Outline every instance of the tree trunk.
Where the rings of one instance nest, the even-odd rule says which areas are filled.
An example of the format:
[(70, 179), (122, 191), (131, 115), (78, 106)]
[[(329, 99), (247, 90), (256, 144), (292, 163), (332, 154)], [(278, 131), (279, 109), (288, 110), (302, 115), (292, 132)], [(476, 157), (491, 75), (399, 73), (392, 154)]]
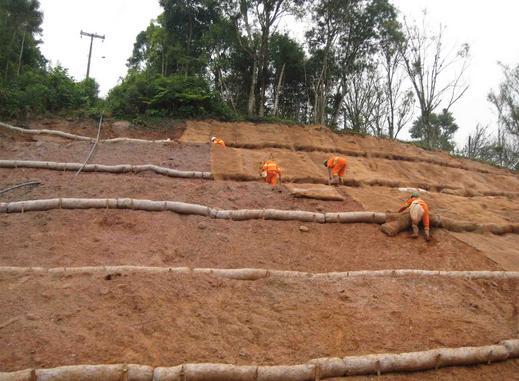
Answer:
[(274, 104), (273, 115), (276, 116), (277, 116), (279, 100), (280, 94), (281, 94), (282, 84), (284, 73), (285, 67), (285, 63), (283, 63), (279, 77), (277, 86)]
[(255, 54), (253, 57), (253, 67), (251, 77), (251, 81), (249, 93), (248, 106), (248, 115), (249, 117), (254, 115), (255, 113), (255, 91), (257, 82), (258, 66), (257, 57)]
[(268, 59), (269, 37), (269, 28), (268, 25), (262, 33), (262, 40), (260, 50), (260, 58), (259, 73), (260, 77), (259, 98), (259, 111), (258, 113), (260, 117), (263, 117), (265, 113), (265, 96), (267, 83), (268, 65)]
[(17, 72), (17, 76), (21, 75), (20, 74), (22, 59), (24, 47), (25, 41), (26, 32), (24, 30), (23, 34), (21, 46), (18, 63)]
[(341, 88), (342, 86), (341, 92), (336, 94), (334, 105), (334, 109), (332, 114), (332, 118), (330, 122), (331, 127), (332, 126), (336, 128), (339, 115), (340, 109), (346, 94), (346, 85), (344, 79), (342, 79), (341, 82)]

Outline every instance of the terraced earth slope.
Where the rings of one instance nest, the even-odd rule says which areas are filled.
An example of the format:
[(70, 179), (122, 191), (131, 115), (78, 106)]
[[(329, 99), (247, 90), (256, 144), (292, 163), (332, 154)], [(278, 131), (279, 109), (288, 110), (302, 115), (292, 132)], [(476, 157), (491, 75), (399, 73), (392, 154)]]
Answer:
[[(456, 232), (433, 228), (433, 242), (408, 239), (406, 232), (392, 238), (383, 234), (376, 223), (328, 223), (259, 219), (242, 221), (160, 211), (65, 208), (0, 214), (0, 372), (48, 368), (80, 364), (145, 364), (155, 368), (189, 363), (219, 363), (260, 366), (302, 364), (314, 358), (422, 351), (443, 347), (484, 346), (519, 337), (519, 234), (493, 234), (489, 232)], [(512, 172), (399, 143), (368, 137), (335, 134), (319, 127), (201, 121), (177, 122), (154, 129), (137, 129), (126, 123), (107, 121), (101, 131), (101, 139), (122, 137), (169, 140), (158, 144), (133, 141), (99, 143), (90, 163), (110, 165), (127, 164), (149, 164), (181, 170), (211, 172), (213, 179), (169, 177), (152, 172), (103, 173), (24, 168), (24, 160), (82, 164), (93, 144), (44, 134), (32, 135), (0, 127), (0, 190), (34, 179), (42, 184), (0, 193), (0, 203), (56, 198), (115, 199), (129, 198), (192, 203), (222, 209), (275, 209), (321, 213), (371, 211), (395, 211), (410, 191), (402, 188), (420, 188), (433, 213), (462, 221), (515, 226), (519, 221), (519, 176)], [(377, 379), (398, 380), (511, 380), (519, 374), (519, 359), (497, 363), (445, 368), (422, 372), (383, 374)], [(340, 198), (334, 202), (292, 195), (291, 189), (325, 184), (326, 173), (321, 161), (336, 152), (348, 157), (347, 184), (330, 190)], [(281, 192), (272, 191), (257, 174), (258, 162), (272, 156), (279, 161), (288, 184)], [(43, 128), (96, 137), (96, 123), (56, 120), (30, 123), (31, 130)], [(267, 269), (259, 276), (212, 273), (199, 268), (228, 269)], [(225, 150), (210, 147), (209, 138), (214, 135), (224, 138), (228, 146)], [(381, 273), (375, 271), (401, 269), (434, 270), (426, 273)], [(33, 379), (30, 372), (15, 378), (1, 372), (0, 380)], [(18, 164), (11, 168), (1, 167), (5, 160), (16, 160)], [(487, 276), (471, 275), (465, 271), (486, 271)], [(354, 380), (371, 378), (359, 375)]]

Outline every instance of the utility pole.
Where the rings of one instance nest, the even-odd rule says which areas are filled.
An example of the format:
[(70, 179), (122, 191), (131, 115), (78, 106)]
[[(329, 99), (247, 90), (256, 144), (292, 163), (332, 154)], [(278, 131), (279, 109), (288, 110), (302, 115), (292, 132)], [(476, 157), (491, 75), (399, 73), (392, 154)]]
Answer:
[(93, 43), (94, 38), (98, 38), (104, 41), (105, 37), (105, 35), (101, 36), (94, 33), (90, 33), (84, 32), (81, 30), (80, 34), (81, 38), (83, 36), (90, 37), (91, 41), (90, 42), (90, 47), (89, 52), (87, 69), (86, 78), (87, 79), (89, 78), (91, 59), (91, 58)]

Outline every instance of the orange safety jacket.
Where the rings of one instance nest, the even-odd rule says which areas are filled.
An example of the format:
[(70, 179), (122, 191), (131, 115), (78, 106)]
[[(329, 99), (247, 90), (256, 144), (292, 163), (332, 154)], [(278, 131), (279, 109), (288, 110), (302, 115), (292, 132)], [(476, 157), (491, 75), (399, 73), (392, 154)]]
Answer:
[(429, 212), (429, 208), (426, 202), (420, 198), (414, 197), (410, 197), (402, 206), (399, 211), (400, 212), (401, 212), (411, 206), (412, 203), (415, 202), (422, 206), (424, 213), (428, 214)]
[(278, 174), (279, 175), (281, 175), (281, 172), (279, 167), (275, 161), (271, 160), (268, 160), (263, 163), (262, 168), (261, 167), (262, 172), (274, 172)]
[(334, 174), (338, 174), (341, 171), (340, 176), (344, 175), (345, 170), (347, 166), (347, 163), (345, 158), (338, 156), (337, 156), (330, 158), (327, 162), (327, 168), (328, 168), (333, 171)]
[(219, 145), (223, 147), (225, 147), (225, 143), (224, 142), (222, 139), (217, 138), (212, 142), (215, 144)]

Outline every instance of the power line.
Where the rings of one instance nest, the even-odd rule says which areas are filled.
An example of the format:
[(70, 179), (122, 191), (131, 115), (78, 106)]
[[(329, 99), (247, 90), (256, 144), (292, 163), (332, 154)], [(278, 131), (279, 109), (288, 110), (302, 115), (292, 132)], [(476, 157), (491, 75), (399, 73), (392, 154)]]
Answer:
[(94, 38), (98, 38), (104, 41), (105, 37), (105, 35), (99, 35), (95, 33), (90, 33), (84, 32), (81, 30), (80, 34), (81, 38), (83, 36), (90, 37), (90, 47), (89, 52), (87, 69), (86, 78), (87, 79), (89, 78), (90, 70), (91, 58), (93, 43)]

